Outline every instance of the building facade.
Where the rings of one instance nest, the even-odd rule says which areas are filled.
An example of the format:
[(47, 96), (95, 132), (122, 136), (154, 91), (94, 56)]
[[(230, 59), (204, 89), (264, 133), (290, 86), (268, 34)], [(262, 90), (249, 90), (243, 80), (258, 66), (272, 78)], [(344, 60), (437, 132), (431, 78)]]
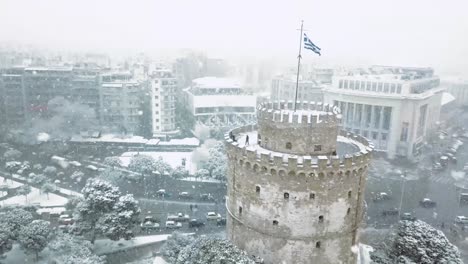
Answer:
[(177, 87), (177, 80), (171, 71), (167, 69), (159, 69), (150, 73), (150, 81), (151, 103), (152, 129), (153, 137), (164, 138), (178, 134), (178, 130), (176, 126), (176, 109)]
[(450, 79), (444, 79), (443, 78), (441, 86), (446, 87), (448, 93), (449, 93), (455, 97), (455, 105), (459, 107), (468, 107), (468, 80), (466, 79), (456, 78), (452, 78)]
[(102, 125), (113, 131), (117, 131), (124, 134), (130, 134), (139, 133), (141, 129), (142, 107), (142, 86), (140, 82), (135, 81), (130, 73), (126, 72), (121, 72), (117, 73), (109, 73), (101, 75), (100, 88), (100, 106), (101, 104), (100, 114)]
[[(285, 101), (295, 101), (296, 83), (296, 76), (277, 76), (272, 80), (271, 89), (271, 100), (276, 101), (284, 100)], [(322, 93), (323, 86), (313, 80), (304, 80), (303, 81), (301, 77), (298, 84), (297, 99), (299, 101), (323, 101), (323, 91)]]
[(370, 68), (368, 72), (338, 76), (334, 77), (332, 85), (324, 88), (324, 101), (339, 107), (343, 114), (342, 125), (345, 130), (364, 136), (373, 142), (377, 150), (385, 151), (390, 159), (399, 156), (413, 160), (418, 158), (422, 147), (427, 136), (431, 130), (436, 129), (439, 120), (442, 96), (444, 89), (439, 86), (441, 80), (433, 74), (433, 70), (429, 68), (416, 68), (394, 67), (375, 66)]
[(185, 107), (198, 122), (211, 127), (228, 127), (237, 124), (244, 124), (251, 123), (255, 119), (256, 103), (256, 96), (248, 93), (243, 90), (240, 84), (232, 80), (223, 78), (211, 77), (204, 77), (193, 80), (192, 85), (184, 90), (184, 95)]
[(266, 264), (281, 263), (356, 263), (357, 255), (352, 252), (352, 247), (358, 243), (358, 228), (363, 220), (364, 210), (364, 193), (368, 168), (373, 147), (365, 138), (338, 129), (341, 116), (337, 107), (319, 103), (300, 102), (297, 107), (298, 111), (293, 111), (293, 103), (263, 103), (258, 110), (258, 124), (241, 127), (232, 130), (226, 137), (228, 160), (227, 236), (235, 245), (253, 255), (263, 258)]
[(24, 68), (18, 67), (16, 68), (9, 68), (2, 70), (1, 75), (0, 85), (1, 99), (1, 105), (2, 109), (0, 112), (2, 115), (2, 121), (6, 126), (11, 127), (15, 127), (19, 125), (23, 124), (26, 118), (26, 98), (24, 86), (24, 80), (23, 76), (24, 72)]

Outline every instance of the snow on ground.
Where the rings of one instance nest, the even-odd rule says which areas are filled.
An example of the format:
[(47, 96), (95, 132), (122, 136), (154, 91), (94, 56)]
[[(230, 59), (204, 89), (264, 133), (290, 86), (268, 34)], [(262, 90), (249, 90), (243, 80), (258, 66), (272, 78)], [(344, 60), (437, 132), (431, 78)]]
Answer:
[(183, 178), (180, 180), (184, 181), (201, 182), (205, 182), (218, 183), (222, 182), (220, 180), (208, 178), (200, 178), (190, 177), (186, 177), (188, 178)]
[(200, 141), (196, 138), (185, 138), (183, 139), (171, 139), (171, 140), (167, 142), (162, 141), (158, 144), (161, 145), (181, 145), (194, 146), (198, 146), (200, 145)]
[(23, 185), (24, 184), (15, 181), (9, 180), (5, 181), (5, 178), (1, 177), (0, 177), (0, 185), (3, 189), (3, 187), (10, 189), (18, 188), (19, 187)]
[(371, 246), (363, 244), (359, 244), (359, 249), (358, 253), (357, 264), (368, 264), (372, 263), (372, 261), (370, 257), (370, 252), (374, 251), (373, 250), (373, 248)]
[(45, 193), (41, 193), (39, 189), (31, 187), (31, 192), (27, 196), (27, 202), (25, 196), (21, 195), (22, 196), (15, 196), (2, 201), (1, 202), (2, 206), (7, 205), (19, 205), (34, 204), (38, 204), (42, 207), (63, 206), (67, 203), (68, 199), (64, 197), (49, 193), (48, 198)]
[(130, 240), (125, 240), (113, 241), (109, 239), (102, 239), (96, 240), (94, 249), (96, 254), (101, 254), (132, 247), (137, 246), (159, 242), (165, 241), (171, 234), (161, 234), (163, 235), (140, 236), (134, 238)]
[(196, 172), (197, 168), (196, 169), (196, 164), (192, 162), (192, 152), (124, 152), (120, 157), (123, 166), (127, 167), (130, 162), (131, 158), (136, 155), (143, 155), (150, 156), (157, 160), (161, 157), (166, 162), (173, 168), (175, 168), (182, 165), (182, 161), (185, 157), (186, 162), (185, 167), (192, 175)]
[(153, 264), (167, 264), (167, 263), (162, 257), (158, 256), (156, 257), (155, 258)]

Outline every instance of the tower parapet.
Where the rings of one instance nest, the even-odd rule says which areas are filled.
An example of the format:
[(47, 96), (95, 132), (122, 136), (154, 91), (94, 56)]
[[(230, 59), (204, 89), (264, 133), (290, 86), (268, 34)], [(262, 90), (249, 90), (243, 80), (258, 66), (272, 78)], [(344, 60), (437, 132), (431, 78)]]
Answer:
[(303, 155), (324, 155), (336, 153), (336, 140), (338, 133), (338, 127), (341, 117), (340, 111), (338, 107), (318, 102), (297, 102), (296, 110), (293, 110), (294, 106), (293, 102), (278, 101), (260, 104), (257, 111), (258, 127), (258, 144), (262, 147), (269, 150), (292, 154)]

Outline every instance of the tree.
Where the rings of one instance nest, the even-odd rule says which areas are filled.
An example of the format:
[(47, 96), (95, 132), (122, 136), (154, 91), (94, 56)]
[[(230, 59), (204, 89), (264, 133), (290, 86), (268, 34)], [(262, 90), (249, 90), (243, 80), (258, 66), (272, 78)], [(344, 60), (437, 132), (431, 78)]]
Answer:
[(371, 255), (372, 259), (377, 263), (393, 263), (396, 259), (398, 263), (419, 263), (423, 264), (438, 263), (448, 263), (459, 264), (463, 263), (460, 258), (460, 254), (456, 246), (450, 243), (443, 233), (443, 232), (432, 227), (423, 221), (418, 220), (416, 221), (401, 221), (396, 232), (391, 240), (386, 242), (390, 246), (377, 248)]
[(7, 223), (1, 222), (0, 223), (0, 256), (1, 256), (5, 253), (11, 250), (12, 248), (13, 243), (11, 231), (9, 230), (9, 226)]
[(116, 240), (122, 237), (127, 238), (129, 233), (136, 223), (134, 220), (138, 217), (139, 209), (136, 202), (131, 195), (122, 196), (118, 188), (105, 181), (98, 179), (89, 179), (82, 191), (83, 197), (77, 205), (75, 209), (75, 227), (82, 233), (89, 235), (91, 243), (93, 244), (98, 234), (105, 234), (110, 238)]
[(19, 232), (22, 227), (27, 225), (33, 221), (33, 215), (29, 212), (20, 208), (13, 208), (15, 209), (5, 211), (3, 215), (0, 216), (0, 223), (5, 224), (8, 231), (12, 240), (16, 240), (18, 236)]
[(16, 161), (9, 161), (5, 163), (5, 169), (7, 169), (9, 171), (10, 175), (11, 178), (13, 174), (13, 172), (15, 172), (21, 167), (21, 163)]
[(18, 159), (21, 158), (22, 154), (23, 153), (15, 149), (8, 149), (3, 155), (4, 160), (7, 161), (13, 161)]
[(162, 157), (159, 157), (155, 162), (155, 170), (153, 170), (157, 172), (161, 175), (170, 174), (172, 173), (172, 168), (168, 163), (164, 161)]
[(209, 171), (209, 175), (212, 178), (220, 179), (225, 178), (227, 167), (227, 157), (225, 153), (224, 146), (222, 143), (219, 142), (209, 149), (209, 156), (207, 161), (203, 163), (203, 168)]
[(128, 168), (132, 171), (139, 173), (143, 175), (143, 177), (146, 177), (156, 170), (156, 166), (157, 166), (156, 162), (152, 157), (144, 155), (137, 155), (132, 158), (129, 163)]
[(18, 241), (22, 248), (24, 248), (27, 252), (31, 252), (35, 254), (37, 260), (38, 260), (40, 252), (46, 247), (51, 236), (51, 232), (50, 223), (46, 221), (42, 220), (36, 220), (25, 226), (21, 229), (19, 233)]
[(52, 177), (53, 175), (54, 177), (57, 173), (57, 169), (55, 167), (51, 166), (47, 166), (44, 170), (44, 174)]
[(227, 240), (218, 238), (211, 238), (203, 237), (199, 238), (189, 245), (182, 249), (179, 253), (175, 264), (200, 264), (204, 263), (221, 264), (254, 264), (255, 262), (247, 256), (246, 252), (239, 249)]
[(49, 182), (44, 183), (41, 187), (41, 191), (45, 193), (46, 193), (47, 197), (48, 200), (49, 198), (49, 194), (50, 192), (54, 192), (55, 191), (57, 187), (53, 184)]
[(30, 177), (29, 182), (34, 185), (38, 185), (39, 186), (44, 184), (45, 182), (46, 184), (47, 178), (42, 174), (38, 174), (36, 175), (32, 175), (34, 176)]
[(106, 258), (95, 255), (92, 250), (93, 248), (92, 244), (88, 241), (83, 240), (78, 237), (68, 234), (64, 234), (62, 233), (58, 235), (49, 243), (48, 248), (51, 253), (51, 258), (57, 260), (58, 263), (69, 264), (104, 264)]
[(209, 176), (209, 171), (205, 169), (200, 169), (195, 173), (194, 177), (197, 179), (201, 178), (205, 178)]
[(177, 179), (185, 178), (189, 176), (189, 171), (183, 166), (178, 166), (172, 171), (171, 176), (172, 178)]
[(110, 156), (112, 157), (106, 157), (103, 162), (105, 164), (112, 167), (114, 170), (117, 167), (121, 167), (122, 165), (122, 163), (119, 157), (115, 156)]
[(169, 263), (175, 263), (181, 250), (187, 246), (193, 243), (195, 240), (192, 236), (185, 235), (178, 232), (174, 232), (166, 241), (161, 249), (161, 251), (163, 255)]
[(114, 185), (115, 186), (119, 186), (119, 188), (124, 181), (124, 176), (121, 171), (108, 168), (107, 168), (99, 174), (98, 178), (108, 182)]
[(32, 190), (30, 186), (28, 185), (23, 185), (21, 186), (16, 190), (16, 194), (19, 195), (24, 195), (27, 203), (27, 196)]
[(75, 173), (74, 171), (70, 177), (70, 178), (76, 182), (80, 182), (83, 177), (85, 176), (83, 172), (79, 171), (75, 171)]

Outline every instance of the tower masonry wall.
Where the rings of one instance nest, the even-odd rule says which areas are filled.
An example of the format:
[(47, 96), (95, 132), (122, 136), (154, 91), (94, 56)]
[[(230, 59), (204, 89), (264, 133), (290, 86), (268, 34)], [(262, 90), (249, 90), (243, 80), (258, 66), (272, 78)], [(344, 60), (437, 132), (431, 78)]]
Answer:
[(339, 108), (326, 104), (311, 102), (296, 102), (296, 110), (292, 101), (288, 102), (281, 101), (260, 104), (257, 111), (259, 144), (263, 148), (284, 153), (303, 155), (313, 155), (332, 154), (336, 152), (336, 140), (338, 133), (338, 128), (341, 117)]
[[(295, 155), (274, 151), (256, 146), (244, 147), (227, 136), (225, 140), (229, 162), (228, 171), (227, 227), (228, 237), (235, 244), (249, 253), (263, 258), (268, 263), (355, 263), (356, 257), (351, 248), (358, 240), (357, 232), (364, 213), (363, 203), (367, 172), (373, 147), (366, 139), (343, 131), (336, 133), (362, 146), (359, 152), (341, 157), (334, 155)], [(258, 130), (256, 126), (246, 126), (230, 131), (235, 135)], [(262, 125), (259, 121), (258, 132)]]

